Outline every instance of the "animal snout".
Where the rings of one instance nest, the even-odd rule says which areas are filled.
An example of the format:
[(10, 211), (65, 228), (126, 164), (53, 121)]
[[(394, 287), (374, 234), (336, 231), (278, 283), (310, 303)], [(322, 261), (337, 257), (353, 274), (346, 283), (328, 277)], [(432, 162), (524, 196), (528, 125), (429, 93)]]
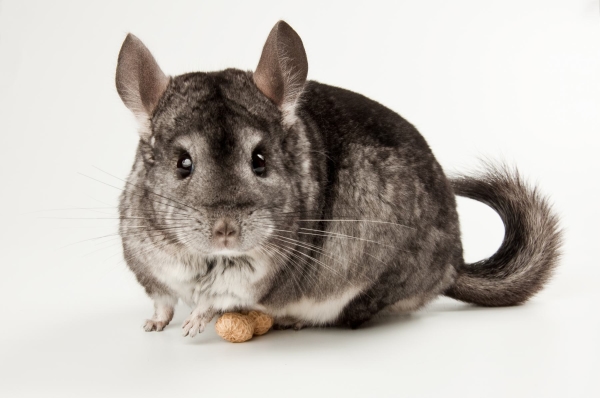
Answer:
[(214, 223), (213, 230), (213, 240), (215, 244), (219, 247), (226, 248), (231, 248), (237, 244), (240, 233), (240, 228), (237, 222), (229, 218), (221, 218)]

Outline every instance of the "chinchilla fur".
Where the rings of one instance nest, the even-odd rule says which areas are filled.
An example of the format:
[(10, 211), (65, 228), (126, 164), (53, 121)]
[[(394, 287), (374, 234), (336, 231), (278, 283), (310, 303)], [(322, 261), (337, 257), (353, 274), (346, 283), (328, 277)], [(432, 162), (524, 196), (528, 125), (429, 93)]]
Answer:
[[(357, 327), (378, 314), (415, 311), (440, 294), (484, 306), (519, 305), (541, 289), (556, 264), (561, 239), (557, 220), (544, 197), (524, 183), (516, 171), (489, 165), (478, 175), (448, 179), (422, 136), (408, 121), (380, 104), (354, 92), (306, 80), (308, 66), (301, 38), (282, 20), (272, 29), (255, 72), (231, 70), (166, 77), (141, 41), (129, 34), (120, 52), (116, 81), (119, 94), (140, 123), (140, 143), (120, 204), (120, 231), (127, 263), (154, 303), (155, 313), (144, 325), (147, 331), (163, 329), (172, 319), (176, 302), (181, 299), (193, 309), (183, 326), (184, 335), (196, 336), (219, 313), (237, 310), (257, 310), (272, 314), (280, 327), (343, 325)], [(495, 255), (476, 264), (464, 264), (455, 194), (485, 202), (499, 213), (506, 227), (505, 241)]]

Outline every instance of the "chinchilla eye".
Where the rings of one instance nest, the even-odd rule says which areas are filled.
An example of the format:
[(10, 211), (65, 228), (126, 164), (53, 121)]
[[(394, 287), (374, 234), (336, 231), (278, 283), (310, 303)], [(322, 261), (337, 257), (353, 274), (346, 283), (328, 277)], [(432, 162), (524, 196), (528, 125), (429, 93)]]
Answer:
[(194, 168), (193, 162), (190, 155), (187, 153), (183, 153), (179, 158), (177, 165), (177, 171), (179, 174), (181, 178), (185, 178), (189, 176), (192, 172)]
[(252, 167), (255, 174), (260, 177), (264, 177), (266, 170), (266, 164), (265, 157), (260, 150), (255, 150), (252, 155)]

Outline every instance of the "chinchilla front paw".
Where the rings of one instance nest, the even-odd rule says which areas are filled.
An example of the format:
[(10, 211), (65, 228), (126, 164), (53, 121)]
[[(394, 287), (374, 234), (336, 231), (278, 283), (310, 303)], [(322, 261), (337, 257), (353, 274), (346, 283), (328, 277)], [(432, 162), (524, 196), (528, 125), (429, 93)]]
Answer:
[(214, 317), (214, 313), (210, 312), (198, 313), (195, 311), (193, 311), (184, 322), (182, 326), (183, 332), (183, 337), (187, 336), (194, 337), (195, 335), (203, 332), (206, 326), (212, 319)]
[(144, 324), (143, 327), (146, 332), (155, 331), (159, 331), (157, 332), (163, 331), (163, 330), (169, 323), (169, 321), (163, 321), (151, 319), (147, 319)]

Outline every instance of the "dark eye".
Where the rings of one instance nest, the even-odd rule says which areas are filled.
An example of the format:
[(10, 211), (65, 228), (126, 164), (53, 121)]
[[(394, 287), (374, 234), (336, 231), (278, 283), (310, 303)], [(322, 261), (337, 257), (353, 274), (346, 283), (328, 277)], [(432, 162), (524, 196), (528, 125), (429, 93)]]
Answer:
[(188, 153), (183, 153), (179, 158), (177, 165), (177, 171), (179, 174), (181, 178), (185, 178), (189, 176), (192, 172), (194, 168), (194, 166), (191, 157)]
[(260, 177), (264, 177), (266, 170), (266, 164), (265, 157), (260, 150), (255, 150), (252, 155), (252, 167), (255, 174)]

